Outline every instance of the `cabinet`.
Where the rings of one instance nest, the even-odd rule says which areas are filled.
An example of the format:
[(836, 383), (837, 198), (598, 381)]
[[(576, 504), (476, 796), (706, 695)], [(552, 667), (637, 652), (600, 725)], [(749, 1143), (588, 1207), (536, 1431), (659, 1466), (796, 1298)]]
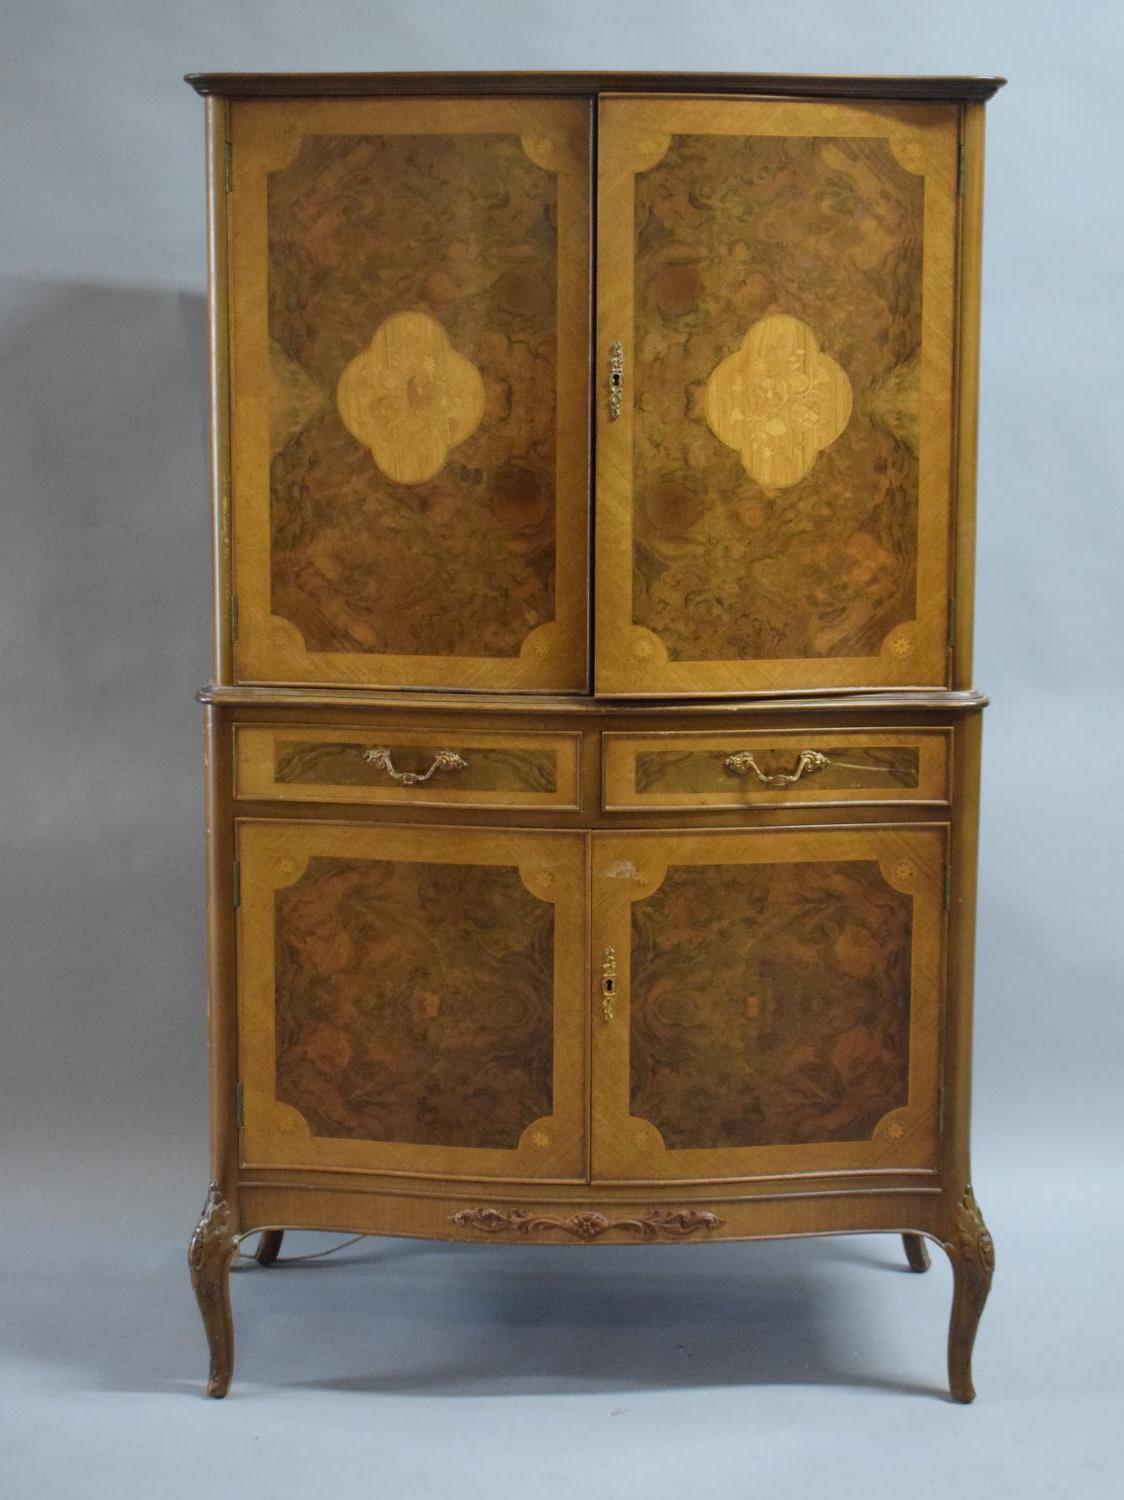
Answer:
[(268, 1266), (289, 1229), (582, 1245), (896, 1232), (915, 1271), (926, 1269), (925, 1238), (943, 1245), (955, 1271), (948, 1368), (953, 1396), (972, 1400), (970, 1357), (995, 1258), (969, 1179), (968, 1132), (980, 696), (971, 685), (971, 607), (983, 104), (1000, 80), (783, 78), (751, 75), (193, 75), (208, 113), (216, 653), (206, 718), (212, 1181), (188, 1257), (211, 1349), (210, 1394), (226, 1394), (234, 1360), (228, 1269), (247, 1235)]

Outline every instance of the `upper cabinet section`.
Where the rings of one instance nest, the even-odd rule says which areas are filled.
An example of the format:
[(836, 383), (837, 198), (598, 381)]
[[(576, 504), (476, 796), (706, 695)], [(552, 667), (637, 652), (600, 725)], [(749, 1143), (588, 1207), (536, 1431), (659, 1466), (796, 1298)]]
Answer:
[(210, 100), (219, 682), (673, 697), (970, 686), (975, 424), (983, 106), (999, 79), (729, 79), (723, 75), (466, 75), (213, 76), (192, 80)]
[(587, 687), (591, 104), (577, 99), (403, 99), (235, 102), (229, 108), (230, 414), (236, 679), (243, 682), (582, 692)]
[(599, 138), (597, 510), (597, 691), (610, 694), (695, 694), (945, 684), (948, 677), (960, 109), (952, 105), (643, 97), (602, 99)]

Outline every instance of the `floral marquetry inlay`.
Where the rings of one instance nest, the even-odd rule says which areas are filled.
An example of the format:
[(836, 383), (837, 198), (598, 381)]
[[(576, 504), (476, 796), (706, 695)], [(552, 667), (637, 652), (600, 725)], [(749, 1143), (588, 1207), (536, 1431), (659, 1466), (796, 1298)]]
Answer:
[(744, 469), (761, 485), (775, 489), (793, 485), (810, 471), (820, 452), (838, 438), (846, 426), (852, 412), (852, 389), (847, 374), (835, 360), (820, 351), (814, 331), (798, 318), (779, 314), (758, 319), (749, 329), (739, 349), (715, 367), (707, 383), (705, 405), (707, 423), (718, 438), (739, 453)]
[(485, 406), (485, 388), (480, 372), (472, 362), (452, 348), (442, 326), (428, 314), (403, 311), (382, 321), (368, 346), (349, 363), (340, 377), (336, 397), (340, 417), (352, 435), (369, 449), (380, 470), (397, 483), (418, 484), (434, 478), (444, 466), (450, 449), (467, 439), (481, 422)]

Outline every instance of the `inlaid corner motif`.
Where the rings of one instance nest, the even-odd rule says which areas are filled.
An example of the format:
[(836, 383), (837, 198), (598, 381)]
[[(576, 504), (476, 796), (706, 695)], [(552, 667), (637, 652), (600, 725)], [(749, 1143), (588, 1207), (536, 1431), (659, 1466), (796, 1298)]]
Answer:
[(526, 1127), (552, 1114), (554, 906), (530, 893), (514, 867), (316, 857), (296, 883), (276, 892), (276, 1100), (300, 1113), (316, 1137), (515, 1150)]
[(808, 474), (821, 451), (835, 441), (844, 430), (852, 412), (852, 387), (844, 369), (828, 355), (820, 352), (814, 331), (798, 318), (777, 314), (758, 319), (750, 328), (737, 351), (722, 361), (712, 372), (706, 385), (705, 408), (707, 423), (719, 439), (738, 452), (747, 474), (767, 488), (789, 487)]
[(472, 362), (453, 349), (442, 326), (426, 313), (403, 311), (382, 321), (368, 346), (347, 365), (340, 378), (335, 397), (341, 418), (352, 435), (369, 449), (376, 464), (390, 479), (403, 484), (417, 484), (435, 477), (444, 466), (450, 450), (470, 436), (484, 415), (485, 393), (480, 372)]

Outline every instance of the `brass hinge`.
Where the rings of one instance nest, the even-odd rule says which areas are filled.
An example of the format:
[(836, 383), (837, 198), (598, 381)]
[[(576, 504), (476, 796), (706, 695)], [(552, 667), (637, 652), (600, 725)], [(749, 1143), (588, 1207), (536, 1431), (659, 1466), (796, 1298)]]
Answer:
[(945, 862), (943, 874), (943, 906), (945, 911), (949, 911), (951, 904), (952, 877), (951, 862)]
[(232, 642), (236, 642), (238, 637), (239, 613), (237, 593), (230, 596), (229, 614), (230, 622), (230, 637)]
[(236, 910), (240, 908), (241, 900), (241, 880), (240, 861), (235, 861), (233, 865), (232, 896), (233, 906)]
[(965, 159), (966, 153), (964, 141), (961, 141), (958, 146), (957, 169), (957, 181), (956, 190), (958, 196), (962, 195), (964, 186), (965, 174)]
[(233, 188), (233, 147), (231, 141), (225, 141), (224, 146), (224, 191), (229, 194)]
[(945, 1102), (945, 1085), (943, 1082), (939, 1085), (938, 1092), (938, 1132), (943, 1131)]
[(241, 1081), (236, 1084), (235, 1091), (235, 1118), (236, 1126), (240, 1129), (244, 1127), (244, 1096), (243, 1085)]

